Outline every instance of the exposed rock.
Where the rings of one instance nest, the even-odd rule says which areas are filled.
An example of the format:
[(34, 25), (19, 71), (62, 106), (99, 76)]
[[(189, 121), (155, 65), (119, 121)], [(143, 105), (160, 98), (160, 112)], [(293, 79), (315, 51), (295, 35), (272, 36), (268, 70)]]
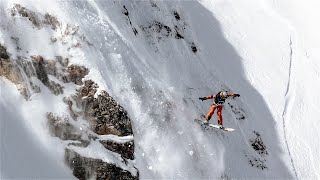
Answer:
[(97, 118), (97, 128), (98, 128), (104, 125), (109, 124), (113, 125), (117, 131), (118, 130), (121, 134), (119, 135), (123, 136), (132, 135), (133, 133), (130, 120), (126, 112), (123, 107), (118, 104), (106, 91), (101, 91), (101, 92), (95, 100), (98, 102), (98, 107), (97, 107), (93, 109), (93, 113), (92, 115)]
[(142, 31), (146, 37), (147, 41), (152, 45), (156, 52), (159, 52), (156, 43), (161, 41), (162, 40), (170, 38), (168, 37), (173, 37), (177, 39), (185, 40), (190, 46), (191, 50), (193, 53), (197, 53), (198, 49), (194, 42), (187, 37), (185, 37), (185, 30), (188, 24), (181, 20), (181, 17), (179, 13), (175, 11), (174, 10), (173, 14), (176, 20), (173, 24), (173, 28), (161, 22), (157, 21), (150, 22), (146, 25), (141, 25), (139, 26)]
[(45, 60), (43, 65), (46, 70), (46, 71), (48, 75), (51, 74), (49, 75), (57, 76), (58, 73), (56, 72), (58, 71), (57, 68), (57, 61), (53, 60)]
[(79, 26), (75, 26), (68, 24), (67, 24), (66, 28), (64, 30), (63, 35), (62, 33), (63, 36), (74, 35), (78, 32), (79, 28)]
[(131, 28), (132, 28), (132, 30), (134, 33), (134, 35), (137, 35), (138, 33), (137, 29), (134, 27), (132, 23), (129, 15), (129, 11), (127, 10), (126, 6), (123, 6), (123, 11), (122, 12), (126, 17), (127, 15), (127, 19), (129, 23)]
[(129, 16), (129, 13), (126, 7), (124, 6), (123, 5), (123, 9), (122, 13), (127, 16)]
[(153, 33), (157, 33), (163, 36), (167, 36), (166, 37), (170, 36), (172, 31), (170, 27), (158, 21), (150, 22), (148, 26), (140, 26), (141, 30), (145, 32), (147, 36), (152, 36)]
[(14, 42), (16, 46), (16, 50), (19, 51), (21, 51), (22, 50), (19, 44), (19, 38), (17, 37), (12, 37), (11, 35), (10, 40), (11, 38)]
[(179, 21), (181, 19), (179, 13), (177, 11), (173, 11), (173, 14), (176, 20)]
[(5, 47), (3, 47), (0, 43), (0, 58), (7, 59), (9, 58), (9, 56), (7, 52)]
[[(97, 92), (98, 85), (94, 82), (90, 80), (83, 82), (82, 79), (90, 72), (86, 67), (78, 65), (70, 64), (68, 59), (57, 55), (53, 61), (41, 56), (20, 57), (16, 60), (12, 60), (7, 52), (5, 47), (0, 46), (0, 76), (4, 76), (14, 83), (24, 91), (25, 96), (30, 97), (30, 91), (33, 93), (41, 92), (42, 84), (49, 88), (52, 93), (56, 95), (63, 94), (63, 88), (62, 83), (73, 83), (81, 86), (74, 95), (64, 98), (64, 102), (68, 104), (70, 115), (59, 116), (49, 112), (46, 115), (48, 125), (51, 135), (58, 138), (69, 146), (76, 146), (79, 148), (86, 148), (94, 141), (98, 141), (107, 149), (121, 155), (122, 159), (120, 158), (121, 163), (126, 164), (129, 159), (134, 159), (134, 144), (133, 140), (126, 143), (119, 143), (108, 141), (99, 141), (95, 133), (99, 135), (112, 134), (122, 136), (132, 135), (133, 134), (130, 120), (125, 110), (105, 91)], [(33, 26), (38, 28), (47, 27), (57, 31), (51, 39), (52, 43), (60, 42), (68, 45), (68, 48), (79, 48), (85, 41), (88, 45), (92, 45), (86, 39), (84, 35), (77, 34), (79, 27), (68, 24), (63, 24), (55, 17), (49, 14), (40, 14), (32, 11), (15, 3), (11, 11), (11, 15), (23, 20), (31, 22)], [(72, 168), (74, 176), (80, 179), (139, 179), (139, 173), (135, 176), (128, 171), (122, 169), (113, 164), (106, 163), (101, 160), (97, 159), (82, 157), (71, 149), (65, 149), (65, 162)], [(80, 129), (75, 122), (81, 120), (88, 120), (90, 126), (94, 133), (89, 129)], [(17, 50), (21, 50), (18, 38), (13, 37), (10, 40), (15, 42)], [(133, 27), (127, 10), (125, 14), (128, 18), (133, 31), (137, 36), (138, 31)], [(132, 167), (131, 163), (126, 165)], [(40, 80), (32, 81), (36, 78)], [(29, 90), (26, 87), (31, 87)]]
[(122, 143), (118, 143), (111, 141), (100, 141), (100, 142), (103, 146), (111, 151), (121, 154), (122, 157), (124, 158), (133, 160), (134, 158), (134, 142), (132, 141), (121, 144)]
[(249, 159), (249, 164), (253, 167), (255, 167), (261, 169), (261, 170), (268, 169), (266, 165), (265, 164), (266, 160), (257, 158), (252, 158), (254, 159)]
[(9, 57), (5, 56), (2, 57), (7, 57), (7, 59), (1, 58), (0, 59), (0, 76), (2, 76), (6, 78), (16, 85), (17, 88), (20, 93), (27, 99), (29, 98), (29, 93), (26, 87), (27, 87), (25, 83), (24, 82), (21, 72), (17, 66)]
[(38, 86), (33, 84), (31, 80), (30, 83), (30, 85), (34, 93), (40, 93), (41, 91), (40, 87)]
[[(96, 133), (102, 135), (107, 134), (111, 134), (124, 136), (133, 134), (130, 119), (129, 119), (126, 111), (105, 91), (101, 91), (96, 98), (95, 96), (98, 86), (96, 83), (91, 80), (87, 80), (77, 91), (76, 95), (70, 97), (65, 99), (65, 101), (69, 107), (69, 111), (76, 117), (82, 114), (86, 120), (87, 119)], [(75, 112), (74, 109), (81, 109), (83, 112)]]
[(82, 82), (82, 78), (88, 74), (89, 72), (89, 70), (83, 66), (74, 65), (70, 65), (70, 67), (69, 65), (67, 69), (68, 75), (68, 80), (72, 82), (73, 82), (78, 85), (82, 85), (83, 84)]
[(230, 107), (232, 111), (236, 116), (236, 119), (239, 120), (245, 120), (245, 118), (244, 113), (242, 108), (236, 107), (228, 102), (228, 104)]
[(225, 173), (223, 173), (220, 177), (221, 180), (231, 180), (231, 178)]
[(52, 60), (46, 60), (41, 56), (31, 56), (32, 60), (32, 62), (25, 61), (20, 62), (20, 64), (26, 73), (29, 78), (32, 76), (36, 76), (43, 84), (49, 88), (52, 93), (56, 95), (63, 94), (63, 89), (64, 87), (60, 84), (56, 82), (49, 80), (48, 74), (55, 76), (55, 77), (63, 82), (67, 82), (67, 76), (61, 73), (58, 73), (57, 66), (57, 62)]
[(86, 80), (84, 83), (84, 85), (80, 87), (80, 88), (75, 91), (79, 92), (77, 94), (80, 98), (87, 97), (92, 97), (94, 96), (96, 92), (98, 87), (99, 87), (94, 81), (90, 80)]
[(22, 95), (24, 95), (28, 100), (29, 94), (27, 88), (26, 83), (30, 83), (30, 85), (34, 93), (37, 93), (41, 91), (39, 86), (35, 85), (27, 79), (23, 79), (22, 72), (29, 78), (33, 77), (37, 77), (43, 84), (49, 88), (52, 93), (56, 95), (63, 94), (63, 89), (64, 87), (60, 84), (56, 82), (49, 80), (48, 74), (55, 76), (58, 79), (64, 82), (68, 81), (66, 75), (57, 72), (56, 61), (46, 60), (40, 56), (31, 56), (32, 61), (28, 61), (28, 60), (22, 57), (18, 57), (18, 59), (14, 61), (3, 59), (0, 60), (0, 75), (7, 77), (11, 81), (17, 85), (17, 87), (22, 87), (22, 89), (18, 88)]
[(160, 9), (154, 0), (150, 0), (151, 7), (152, 7), (158, 11), (160, 11)]
[(99, 159), (97, 159), (82, 157), (77, 153), (72, 150), (68, 149), (65, 149), (65, 162), (70, 166), (73, 171), (73, 175), (77, 178), (81, 180), (90, 179), (96, 179), (103, 180), (107, 179), (132, 180), (139, 179), (139, 174), (136, 175), (138, 176), (133, 176), (130, 172), (122, 169), (112, 164), (106, 163)]
[(81, 135), (78, 131), (73, 125), (69, 123), (69, 121), (68, 117), (60, 117), (55, 115), (51, 112), (49, 113), (47, 113), (46, 116), (48, 120), (49, 129), (52, 135), (61, 139), (62, 140), (75, 140), (82, 141)]
[(58, 83), (54, 82), (55, 81), (50, 81), (48, 87), (53, 94), (56, 95), (62, 94), (64, 93), (63, 90), (64, 87)]
[(191, 44), (190, 42), (191, 49), (195, 54), (198, 50), (197, 47), (193, 41)]
[(64, 58), (61, 56), (56, 56), (56, 60), (60, 63), (61, 66), (62, 64), (62, 67), (67, 67), (69, 63), (69, 59), (68, 58)]
[(47, 25), (51, 26), (52, 29), (55, 30), (61, 25), (57, 18), (47, 13), (46, 13), (44, 17), (43, 23)]
[(245, 157), (249, 158), (248, 159), (249, 164), (253, 167), (255, 167), (262, 170), (267, 169), (269, 168), (266, 165), (266, 160), (263, 158), (258, 158), (251, 155), (247, 156), (249, 155), (245, 154)]
[[(68, 104), (68, 107), (71, 117), (76, 120), (79, 116), (88, 121), (93, 131), (98, 134), (101, 135), (111, 134), (124, 136), (133, 134), (130, 121), (125, 111), (106, 91), (102, 91), (95, 98), (98, 86), (93, 80), (86, 80), (81, 87), (76, 90), (76, 94), (69, 97), (64, 98), (64, 102)], [(84, 157), (70, 149), (65, 149), (65, 159), (67, 164), (71, 167), (74, 176), (80, 179), (138, 179), (139, 173), (137, 176), (133, 176), (130, 172), (122, 169), (114, 165), (101, 161), (103, 160)], [(79, 142), (72, 142), (67, 145), (77, 146), (85, 148), (89, 145), (91, 141), (85, 141), (81, 139), (81, 133), (78, 133), (76, 128), (71, 125), (68, 118), (63, 118), (56, 116), (49, 112), (47, 115), (52, 134), (63, 140), (76, 140)], [(99, 140), (100, 143), (107, 149), (113, 152), (120, 154), (123, 159), (123, 163), (127, 163), (127, 159), (134, 160), (134, 142), (130, 141), (125, 143), (120, 143), (104, 140)], [(99, 137), (88, 137), (92, 140), (97, 140)]]
[(48, 86), (49, 84), (49, 79), (47, 74), (46, 69), (44, 65), (44, 60), (42, 56), (33, 56), (31, 57), (33, 61), (32, 63), (36, 73), (36, 77), (45, 85)]
[[(53, 30), (57, 30), (60, 26), (61, 24), (56, 17), (53, 16), (47, 13), (43, 16), (38, 14), (38, 15), (34, 12), (24, 7), (23, 7), (19, 4), (14, 4), (13, 8), (11, 10), (11, 14), (12, 16), (16, 16), (20, 15), (20, 16), (28, 18), (31, 23), (36, 27), (38, 28), (42, 28), (43, 24), (46, 25), (50, 26)], [(43, 20), (40, 19), (43, 18)]]
[(24, 7), (23, 7), (19, 4), (14, 4), (13, 8), (11, 10), (11, 15), (14, 16), (20, 15), (20, 16), (28, 18), (29, 20), (35, 27), (40, 28), (41, 28), (41, 22), (39, 18), (35, 13), (35, 12), (32, 11)]
[(257, 137), (253, 140), (250, 140), (251, 144), (251, 145), (254, 149), (256, 151), (260, 154), (263, 155), (268, 155), (268, 153), (266, 149), (266, 147), (263, 142), (261, 137), (260, 133), (259, 133), (256, 131), (254, 131), (254, 133), (256, 136)]
[(178, 39), (184, 39), (184, 37), (180, 34), (179, 29), (176, 25), (174, 29), (175, 29), (175, 38)]

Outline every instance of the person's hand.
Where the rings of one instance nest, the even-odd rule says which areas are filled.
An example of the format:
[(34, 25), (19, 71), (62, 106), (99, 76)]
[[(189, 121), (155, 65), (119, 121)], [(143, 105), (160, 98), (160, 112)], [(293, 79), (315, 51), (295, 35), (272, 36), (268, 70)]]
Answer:
[(205, 97), (200, 97), (199, 99), (202, 101), (208, 99)]
[(240, 97), (240, 94), (234, 94), (234, 97)]

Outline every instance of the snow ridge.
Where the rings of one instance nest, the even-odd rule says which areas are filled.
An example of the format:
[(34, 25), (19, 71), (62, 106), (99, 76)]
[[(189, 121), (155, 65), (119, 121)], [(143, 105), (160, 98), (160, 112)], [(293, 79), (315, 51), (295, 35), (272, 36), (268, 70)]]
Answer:
[(288, 93), (290, 89), (291, 76), (292, 66), (293, 52), (292, 41), (292, 37), (290, 34), (290, 41), (289, 46), (290, 50), (289, 61), (289, 70), (287, 86), (285, 94), (285, 103), (283, 113), (282, 112), (283, 126), (284, 138), (286, 146), (290, 159), (293, 169), (296, 179), (298, 179), (297, 171), (296, 170), (293, 160), (288, 143), (287, 137), (286, 124), (286, 119), (285, 117), (288, 109), (289, 99)]

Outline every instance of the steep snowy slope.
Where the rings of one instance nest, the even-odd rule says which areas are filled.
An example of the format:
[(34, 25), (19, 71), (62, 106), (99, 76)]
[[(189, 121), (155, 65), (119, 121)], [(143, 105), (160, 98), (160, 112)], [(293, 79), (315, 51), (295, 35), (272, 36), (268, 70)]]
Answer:
[[(87, 43), (83, 43), (79, 48), (65, 48), (71, 44), (77, 45), (74, 39), (66, 38), (48, 45), (56, 33), (45, 28), (34, 32), (30, 23), (19, 19), (14, 22), (9, 17), (2, 19), (1, 25), (6, 27), (1, 29), (1, 42), (13, 56), (29, 56), (36, 53), (50, 59), (58, 54), (69, 58), (72, 63), (86, 66), (91, 71), (84, 79), (93, 79), (127, 110), (132, 121), (135, 143), (135, 160), (131, 161), (127, 168), (123, 163), (117, 164), (134, 173), (133, 166), (138, 169), (141, 178), (163, 179), (168, 178), (188, 179), (204, 178), (319, 178), (319, 155), (315, 152), (319, 146), (317, 128), (320, 124), (315, 122), (319, 99), (313, 98), (319, 88), (314, 86), (319, 80), (319, 65), (313, 52), (309, 61), (302, 58), (305, 46), (301, 46), (301, 34), (307, 33), (291, 23), (287, 16), (283, 16), (281, 6), (260, 0), (254, 2), (246, 0), (237, 1), (221, 0), (186, 1), (53, 1), (32, 3), (28, 1), (10, 0), (1, 5), (1, 14), (6, 14), (15, 2), (42, 14), (49, 13), (66, 23), (76, 24)], [(224, 126), (236, 128), (234, 132), (228, 133), (217, 130), (204, 130), (192, 120), (206, 113), (212, 102), (201, 102), (197, 98), (218, 92), (221, 88), (242, 94), (240, 98), (228, 100), (223, 110)], [(41, 143), (56, 156), (63, 158), (63, 154), (57, 150), (52, 150), (58, 142), (48, 136), (44, 116), (33, 108), (24, 108), (20, 118), (9, 115), (8, 119), (20, 119), (30, 125), (26, 129), (36, 136), (34, 140)], [(1, 113), (11, 114), (8, 108), (3, 108), (8, 104), (21, 104), (22, 99), (1, 98)], [(90, 151), (84, 153), (88, 157), (100, 157), (108, 159), (108, 155), (97, 146), (92, 145)], [(39, 112), (44, 113), (55, 96), (35, 95), (30, 96), (47, 105)], [(70, 176), (60, 163), (53, 161), (53, 168), (61, 172), (61, 178)], [(17, 51), (14, 42), (10, 38), (10, 32), (18, 37), (22, 51)], [(1, 151), (5, 146), (6, 142), (10, 142), (10, 136), (1, 132)], [(6, 160), (1, 159), (1, 174), (11, 173), (10, 165), (3, 168)], [(55, 113), (65, 113), (65, 104), (55, 104)], [(1, 83), (6, 85), (1, 88), (1, 96), (7, 96), (8, 82), (1, 79)], [(29, 113), (33, 114), (38, 112), (36, 122), (31, 120)], [(1, 131), (6, 127), (12, 126), (1, 124)], [(8, 155), (2, 151), (1, 158)], [(214, 115), (212, 122), (216, 122)]]
[[(320, 25), (316, 22), (320, 19), (320, 14), (318, 10), (320, 7), (320, 2), (312, 0), (306, 2), (302, 1), (296, 1), (292, 2), (286, 1), (275, 1), (269, 5), (281, 15), (286, 18), (288, 22), (296, 32), (297, 36), (297, 42), (294, 54), (295, 63), (292, 69), (293, 79), (291, 90), (296, 92), (297, 96), (292, 102), (290, 115), (288, 118), (288, 131), (289, 145), (292, 150), (293, 157), (293, 161), (300, 162), (295, 165), (298, 168), (297, 175), (301, 178), (305, 177), (320, 178), (320, 162), (319, 164), (320, 155), (317, 151), (320, 146), (319, 140), (320, 136), (318, 132), (319, 124), (319, 110), (318, 105), (320, 101), (320, 97), (317, 95), (319, 91), (319, 83), (320, 79), (319, 73), (320, 45), (319, 38)], [(290, 96), (294, 96), (292, 92)]]
[(18, 103), (24, 104), (24, 100), (11, 82), (2, 80), (0, 82), (1, 88), (0, 109), (1, 119), (0, 123), (1, 137), (1, 167), (0, 165), (1, 173), (1, 179), (10, 179), (17, 178), (22, 179), (27, 177), (32, 178), (73, 178), (67, 167), (63, 163), (62, 159), (58, 159), (55, 157), (41, 145), (37, 142), (39, 141), (32, 131), (32, 128), (22, 120), (24, 120), (20, 107), (15, 104)]
[[(285, 140), (287, 152), (290, 156), (291, 165), (297, 178), (319, 178), (320, 166), (318, 160), (320, 154), (316, 152), (319, 147), (319, 135), (317, 132), (319, 127), (318, 116), (319, 111), (317, 107), (320, 99), (317, 95), (319, 88), (319, 50), (320, 46), (319, 39), (319, 33), (320, 27), (317, 21), (320, 15), (318, 10), (320, 3), (316, 1), (284, 1), (259, 1), (259, 5), (264, 11), (269, 16), (274, 20), (270, 26), (265, 26), (267, 18), (262, 18), (258, 17), (256, 23), (252, 23), (253, 16), (242, 18), (238, 18), (249, 12), (242, 7), (245, 3), (226, 2), (222, 3), (214, 3), (213, 8), (220, 18), (226, 18), (228, 21), (222, 21), (229, 38), (233, 42), (244, 59), (253, 59), (258, 62), (259, 66), (264, 64), (263, 68), (258, 69), (254, 72), (253, 63), (244, 63), (246, 69), (252, 73), (252, 78), (251, 82), (265, 97), (266, 101), (273, 113), (279, 129)], [(274, 84), (280, 82), (279, 73), (275, 73), (275, 68), (282, 67), (287, 76), (284, 80), (286, 85), (285, 92)], [(242, 26), (246, 21), (264, 28), (253, 28), (253, 26)], [(278, 22), (280, 26), (275, 33), (270, 33)], [(285, 38), (289, 39), (283, 45), (277, 46)], [(280, 47), (284, 46), (286, 54), (281, 54)], [(269, 52), (273, 47), (277, 47), (274, 52)], [(286, 30), (285, 34), (280, 34), (280, 30)], [(262, 49), (261, 57), (256, 53)], [(218, 13), (222, 10), (231, 13)], [(265, 72), (270, 75), (264, 75), (259, 72)], [(289, 66), (284, 66), (280, 63), (285, 63)], [(242, 33), (235, 33), (238, 29)], [(256, 17), (260, 13), (254, 13)], [(278, 33), (281, 37), (275, 37)], [(255, 48), (252, 48), (252, 44), (255, 44)], [(261, 83), (256, 80), (263, 80)], [(271, 75), (275, 75), (274, 79)]]

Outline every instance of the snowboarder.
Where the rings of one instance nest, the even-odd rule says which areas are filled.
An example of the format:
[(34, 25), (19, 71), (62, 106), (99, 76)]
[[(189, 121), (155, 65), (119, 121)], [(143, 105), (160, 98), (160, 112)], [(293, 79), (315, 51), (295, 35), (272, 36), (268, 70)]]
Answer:
[(223, 129), (223, 122), (222, 113), (223, 105), (225, 102), (227, 98), (232, 97), (240, 97), (240, 95), (239, 94), (229, 93), (226, 91), (221, 91), (216, 94), (205, 97), (200, 97), (199, 99), (203, 101), (204, 100), (210, 99), (214, 99), (214, 101), (209, 111), (205, 117), (206, 123), (207, 125), (209, 122), (209, 121), (214, 113), (215, 109), (217, 109), (217, 115), (218, 123), (221, 129), (222, 127)]

